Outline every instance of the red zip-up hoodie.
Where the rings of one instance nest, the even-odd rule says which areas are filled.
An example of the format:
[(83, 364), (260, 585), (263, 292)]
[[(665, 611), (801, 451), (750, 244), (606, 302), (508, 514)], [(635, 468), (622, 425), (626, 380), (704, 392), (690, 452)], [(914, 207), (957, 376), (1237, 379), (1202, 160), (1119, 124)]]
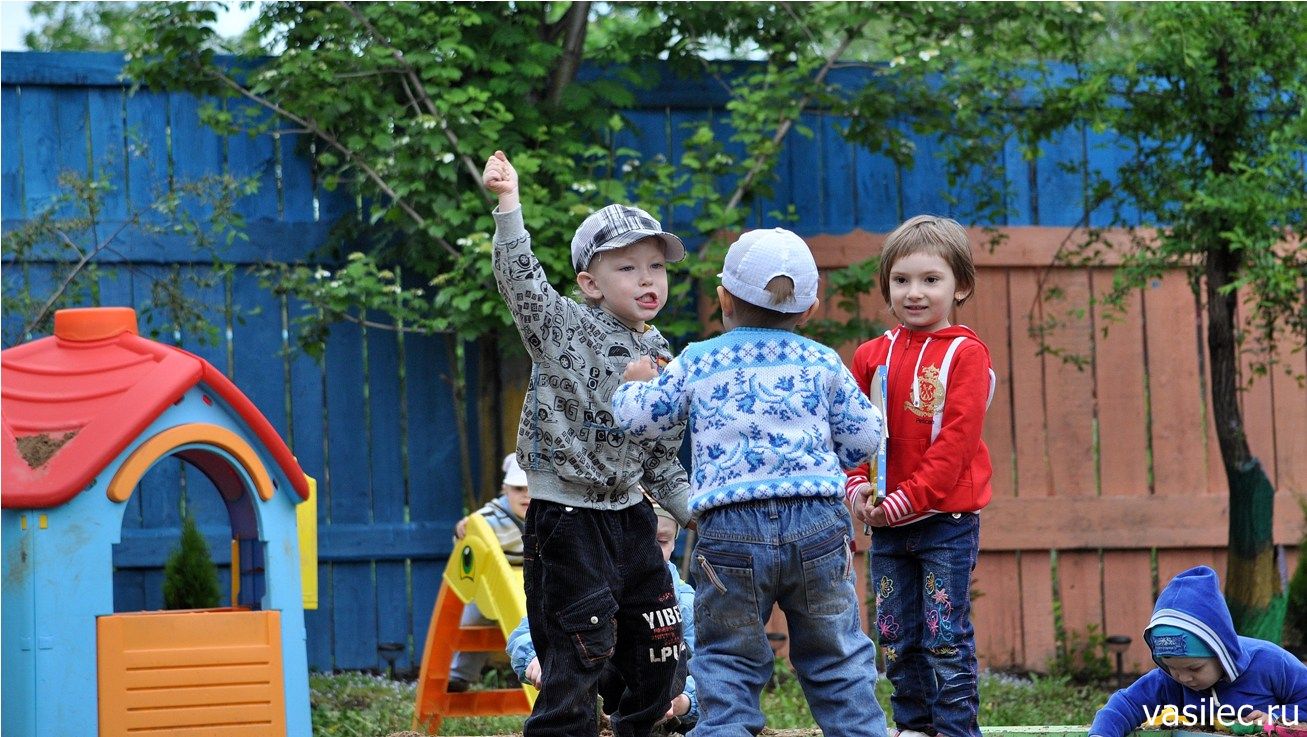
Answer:
[[(887, 365), (887, 404), (885, 411), (887, 446), (886, 499), (883, 503), (890, 526), (904, 525), (935, 512), (977, 512), (990, 502), (992, 467), (988, 451), (981, 437), (984, 417), (994, 389), (994, 377), (988, 349), (972, 330), (964, 326), (950, 326), (934, 332), (913, 331), (902, 325), (861, 345), (855, 352), (851, 371), (863, 392), (867, 394), (877, 365)], [(865, 466), (849, 472), (849, 491), (867, 480), (868, 470)]]

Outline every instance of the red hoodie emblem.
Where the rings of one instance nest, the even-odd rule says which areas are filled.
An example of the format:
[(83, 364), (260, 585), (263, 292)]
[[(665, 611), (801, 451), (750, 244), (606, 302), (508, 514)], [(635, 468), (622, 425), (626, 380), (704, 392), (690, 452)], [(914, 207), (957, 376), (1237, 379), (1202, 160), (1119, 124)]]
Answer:
[(904, 404), (904, 408), (921, 418), (933, 418), (943, 402), (944, 387), (939, 380), (939, 368), (935, 366), (926, 366), (916, 380), (916, 386), (915, 397), (910, 397)]

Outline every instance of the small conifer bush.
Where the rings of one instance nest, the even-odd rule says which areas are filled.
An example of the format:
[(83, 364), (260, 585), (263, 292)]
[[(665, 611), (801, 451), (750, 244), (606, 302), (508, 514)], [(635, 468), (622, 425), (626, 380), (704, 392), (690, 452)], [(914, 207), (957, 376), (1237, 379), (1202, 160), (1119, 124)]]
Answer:
[(183, 521), (179, 547), (173, 550), (165, 565), (163, 586), (164, 608), (169, 610), (211, 608), (218, 606), (220, 596), (217, 573), (207, 544), (200, 533), (193, 517), (188, 514)]

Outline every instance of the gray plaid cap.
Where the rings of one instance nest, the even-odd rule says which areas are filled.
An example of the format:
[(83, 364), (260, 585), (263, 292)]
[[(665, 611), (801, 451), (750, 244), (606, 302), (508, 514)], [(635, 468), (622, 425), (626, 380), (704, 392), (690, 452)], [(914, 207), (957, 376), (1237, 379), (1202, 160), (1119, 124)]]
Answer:
[(680, 238), (662, 230), (660, 223), (645, 211), (640, 208), (618, 204), (611, 204), (588, 216), (577, 229), (571, 244), (572, 261), (576, 272), (584, 271), (597, 253), (624, 247), (647, 237), (658, 237), (664, 245), (665, 257), (668, 262), (680, 261), (685, 256), (686, 250)]

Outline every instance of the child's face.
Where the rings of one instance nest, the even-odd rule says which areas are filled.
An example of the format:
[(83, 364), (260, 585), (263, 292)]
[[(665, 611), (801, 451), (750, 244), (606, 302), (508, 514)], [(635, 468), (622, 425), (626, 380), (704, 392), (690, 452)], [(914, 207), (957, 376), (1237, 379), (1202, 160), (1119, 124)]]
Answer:
[(661, 550), (665, 562), (670, 561), (675, 545), (680, 526), (674, 520), (661, 516), (657, 517), (657, 525), (656, 538)]
[(891, 268), (889, 280), (890, 309), (910, 329), (929, 332), (942, 329), (950, 325), (949, 317), (955, 301), (968, 296), (965, 292), (959, 291), (956, 278), (950, 266), (941, 256), (924, 252), (917, 252), (901, 257)]
[(1212, 687), (1224, 674), (1217, 658), (1211, 657), (1162, 657), (1161, 661), (1163, 666), (1171, 677), (1183, 686), (1196, 691), (1203, 691)]
[(508, 501), (510, 509), (520, 518), (525, 518), (526, 513), (530, 502), (530, 496), (527, 486), (516, 486), (507, 484), (503, 484), (500, 489)]
[(646, 238), (621, 248), (602, 252), (592, 261), (588, 270), (577, 274), (577, 283), (586, 297), (599, 301), (601, 306), (634, 331), (644, 331), (646, 321), (654, 319), (666, 302), (668, 287), (664, 248), (661, 241), (655, 238)]

